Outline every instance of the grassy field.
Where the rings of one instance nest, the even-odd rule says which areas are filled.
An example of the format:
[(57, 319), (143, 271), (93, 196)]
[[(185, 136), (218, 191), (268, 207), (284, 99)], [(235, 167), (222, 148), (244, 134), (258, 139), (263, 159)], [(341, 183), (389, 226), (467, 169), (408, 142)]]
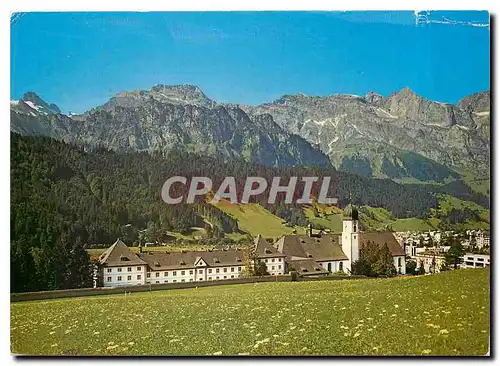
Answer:
[(362, 212), (361, 215), (361, 219), (367, 230), (384, 230), (390, 227), (395, 231), (423, 231), (434, 230), (435, 228), (429, 221), (417, 218), (413, 218), (395, 219), (389, 211), (383, 208), (376, 208), (368, 206), (362, 206), (363, 211), (367, 212), (366, 214)]
[[(233, 204), (224, 200), (222, 200), (218, 203), (214, 205), (222, 210), (238, 221), (239, 228), (244, 231), (255, 237), (259, 234), (267, 238), (278, 238), (287, 234), (291, 234), (294, 229), (286, 226), (284, 220), (279, 217), (274, 215), (263, 207), (257, 204)], [(296, 227), (297, 232), (305, 232), (305, 228)]]
[(313, 226), (318, 227), (322, 227), (327, 228), (331, 230), (331, 232), (342, 232), (342, 210), (334, 207), (315, 204), (316, 209), (318, 214), (315, 216), (311, 207), (304, 208), (304, 213)]
[(393, 230), (397, 232), (400, 231), (424, 231), (435, 230), (436, 228), (431, 225), (427, 220), (416, 218), (406, 218), (404, 219), (398, 219), (394, 221), (391, 225)]
[(485, 355), (489, 349), (489, 269), (471, 269), (454, 271), (422, 277), (401, 277), (389, 279), (248, 284), (118, 295), (15, 303), (11, 303), (11, 351), (17, 354), (47, 355), (308, 355)]

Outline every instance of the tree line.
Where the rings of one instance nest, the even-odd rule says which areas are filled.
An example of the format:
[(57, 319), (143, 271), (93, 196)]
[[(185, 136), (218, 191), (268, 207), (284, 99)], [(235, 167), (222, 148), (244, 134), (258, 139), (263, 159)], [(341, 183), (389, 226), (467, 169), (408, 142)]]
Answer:
[[(197, 204), (166, 205), (161, 198), (161, 187), (167, 178), (175, 175), (212, 177), (215, 188), (227, 175), (236, 177), (238, 194), (241, 195), (246, 176), (260, 176), (271, 182), (273, 177), (280, 176), (285, 184), (293, 176), (331, 176), (330, 196), (338, 197), (340, 208), (349, 202), (387, 208), (396, 217), (421, 217), (437, 205), (436, 193), (424, 185), (398, 184), (389, 180), (363, 178), (354, 174), (316, 167), (268, 167), (238, 159), (203, 156), (183, 151), (118, 153), (101, 148), (94, 148), (90, 151), (85, 147), (68, 144), (46, 137), (25, 137), (11, 132), (11, 287), (13, 291), (27, 291), (87, 286), (91, 264), (84, 250), (88, 246), (108, 246), (119, 237), (129, 244), (144, 241), (168, 241), (170, 231), (186, 233), (194, 226), (206, 227), (214, 238), (222, 238), (226, 233), (239, 231), (237, 220), (199, 198)], [(279, 196), (275, 204), (267, 204), (268, 191), (253, 199), (291, 224), (304, 226), (308, 223), (300, 205), (283, 205), (283, 196)], [(311, 191), (317, 198), (322, 178)], [(302, 195), (300, 183), (296, 192), (297, 198)], [(177, 187), (177, 193), (185, 193), (185, 187)]]

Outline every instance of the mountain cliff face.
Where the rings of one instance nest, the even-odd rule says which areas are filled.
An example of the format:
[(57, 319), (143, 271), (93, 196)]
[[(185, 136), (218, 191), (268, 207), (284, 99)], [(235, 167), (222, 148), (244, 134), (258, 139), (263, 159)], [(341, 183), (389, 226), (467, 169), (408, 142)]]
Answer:
[(430, 101), (405, 88), (387, 97), (371, 92), (364, 96), (335, 94), (327, 97), (312, 97), (301, 94), (284, 96), (273, 102), (255, 106), (220, 104), (208, 98), (198, 87), (189, 85), (158, 85), (149, 90), (121, 92), (104, 104), (80, 115), (65, 116), (56, 105), (46, 103), (34, 93), (27, 93), (21, 101), (11, 101), (11, 130), (24, 135), (43, 135), (66, 141), (101, 146), (116, 150), (165, 151), (175, 148), (206, 154), (230, 157), (237, 156), (266, 165), (308, 165), (331, 166), (365, 176), (442, 182), (458, 177), (457, 171), (468, 171), (482, 177), (489, 177), (490, 137), (490, 93), (486, 92), (470, 95), (454, 105)]
[(475, 123), (477, 127), (477, 131), (484, 140), (490, 141), (490, 92), (488, 91), (479, 93), (473, 94), (464, 98), (457, 103), (457, 106), (464, 111), (469, 114), (469, 115)]
[(489, 140), (489, 92), (478, 93), (465, 98), (456, 105), (430, 101), (416, 94), (407, 87), (385, 98), (371, 91), (366, 96), (340, 95), (333, 95), (326, 97), (312, 97), (301, 95), (287, 95), (273, 102), (253, 107), (240, 105), (250, 116), (269, 113), (280, 126), (293, 133), (301, 136), (318, 147), (329, 156), (335, 167), (367, 176), (398, 178), (411, 178), (427, 181), (440, 181), (457, 176), (455, 169), (473, 171), (484, 176), (488, 176), (490, 151)]
[(242, 110), (236, 107), (223, 106), (207, 98), (199, 88), (192, 86), (170, 86), (158, 85), (147, 91), (122, 92), (103, 105), (78, 116), (69, 117), (61, 114), (46, 114), (39, 111), (38, 105), (30, 106), (21, 101), (11, 103), (11, 130), (24, 135), (41, 135), (53, 137), (57, 139), (90, 145), (97, 145), (120, 151), (132, 150), (147, 151), (167, 151), (175, 148), (201, 153), (228, 157), (239, 156), (251, 161), (273, 166), (290, 165), (315, 165), (325, 167), (332, 167), (328, 157), (301, 137), (287, 132), (275, 123), (269, 114), (256, 116), (252, 119)]

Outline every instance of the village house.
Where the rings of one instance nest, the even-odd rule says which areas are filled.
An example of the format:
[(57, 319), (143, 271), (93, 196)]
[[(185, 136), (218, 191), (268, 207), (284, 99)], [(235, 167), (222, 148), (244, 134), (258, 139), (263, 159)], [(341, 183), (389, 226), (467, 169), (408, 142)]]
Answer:
[(438, 273), (444, 264), (445, 262), (445, 252), (435, 251), (431, 251), (427, 250), (422, 252), (417, 253), (413, 258), (414, 258), (417, 264), (417, 268), (423, 266), (426, 273)]
[(490, 255), (486, 254), (480, 254), (466, 253), (463, 258), (463, 261), (461, 267), (464, 268), (480, 268), (489, 267), (490, 265)]
[[(341, 234), (314, 234), (310, 226), (307, 235), (285, 235), (273, 245), (260, 235), (255, 239), (252, 251), (254, 259), (265, 263), (267, 271), (271, 275), (282, 275), (294, 270), (301, 276), (320, 276), (338, 272), (351, 273), (352, 263), (358, 260), (360, 249), (370, 241), (380, 247), (387, 245), (394, 262), (394, 266), (399, 274), (406, 274), (405, 252), (391, 232), (359, 232), (358, 210), (349, 204), (343, 212), (343, 230)], [(138, 255), (131, 251), (121, 240), (118, 240), (100, 256), (101, 282), (104, 286), (115, 286), (223, 280), (238, 278), (245, 267), (244, 251), (236, 249), (232, 250), (165, 252), (143, 252), (140, 247)]]

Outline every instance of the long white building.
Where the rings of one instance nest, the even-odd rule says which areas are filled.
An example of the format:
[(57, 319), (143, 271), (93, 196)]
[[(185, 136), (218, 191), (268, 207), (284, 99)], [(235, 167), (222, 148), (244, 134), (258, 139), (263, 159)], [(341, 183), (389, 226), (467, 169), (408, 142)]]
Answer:
[[(352, 263), (358, 260), (360, 249), (370, 241), (380, 247), (387, 245), (392, 256), (396, 270), (401, 274), (406, 274), (405, 253), (391, 232), (359, 232), (358, 211), (350, 204), (344, 211), (342, 234), (313, 234), (310, 227), (308, 235), (285, 235), (273, 245), (260, 235), (255, 239), (252, 253), (254, 259), (265, 263), (267, 271), (270, 275), (283, 275), (292, 269), (302, 276), (317, 276), (340, 271), (350, 274)], [(99, 257), (101, 282), (103, 286), (124, 286), (150, 284), (225, 280), (238, 278), (245, 267), (244, 251), (240, 250), (161, 252), (134, 253), (120, 240), (118, 240)]]
[[(134, 253), (121, 240), (117, 240), (114, 244), (103, 253), (100, 258), (102, 283), (105, 286), (123, 286), (168, 283), (224, 280), (238, 278), (244, 268), (244, 252), (239, 250), (163, 252)], [(278, 252), (265, 240), (260, 237), (256, 239), (255, 251), (259, 253), (258, 259), (266, 263), (268, 273), (274, 275), (280, 275), (285, 273), (284, 255)]]

